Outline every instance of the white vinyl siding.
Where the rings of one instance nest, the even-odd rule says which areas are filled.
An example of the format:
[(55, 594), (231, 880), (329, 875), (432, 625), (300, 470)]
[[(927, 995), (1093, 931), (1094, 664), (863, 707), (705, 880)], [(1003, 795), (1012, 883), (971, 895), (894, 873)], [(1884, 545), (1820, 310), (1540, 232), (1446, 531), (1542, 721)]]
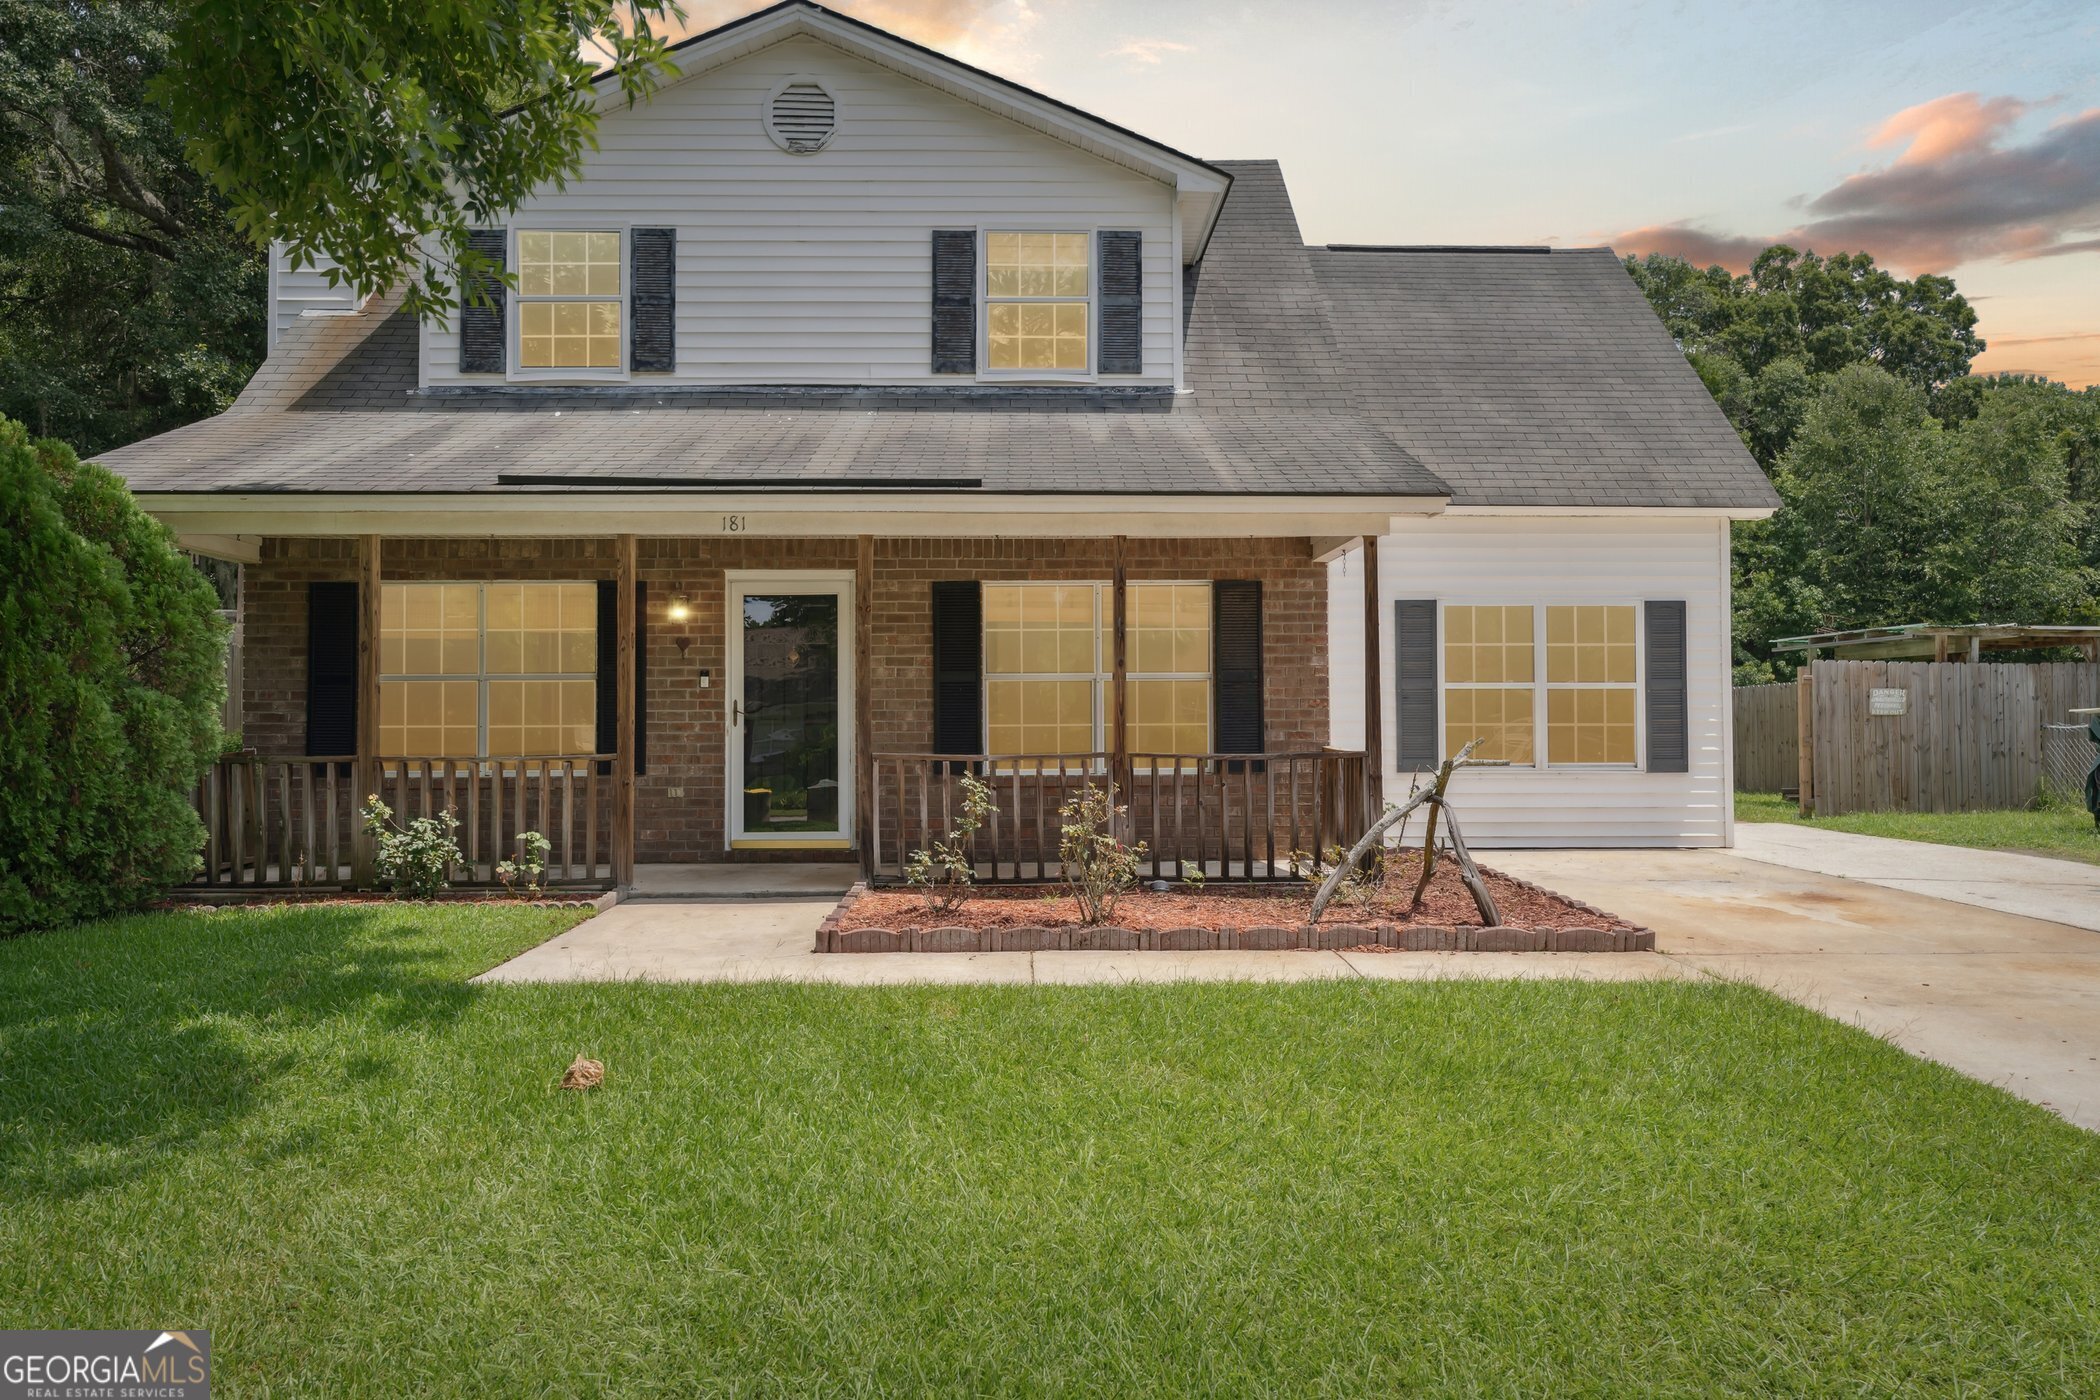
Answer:
[(357, 310), (361, 300), (349, 286), (330, 286), (325, 272), (336, 264), (322, 256), (315, 264), (292, 271), (282, 245), (274, 242), (269, 247), (268, 297), (269, 301), (268, 348), (274, 350), (280, 337), (291, 324), (304, 314), (348, 315)]
[[(511, 226), (676, 227), (677, 371), (651, 383), (954, 384), (958, 378), (931, 373), (931, 231), (938, 228), (1128, 228), (1144, 235), (1144, 382), (1172, 384), (1175, 353), (1175, 195), (1171, 187), (805, 36), (787, 41), (667, 88), (642, 107), (607, 111), (579, 177), (530, 201), (506, 221)], [(837, 135), (816, 155), (789, 155), (769, 139), (760, 120), (763, 103), (784, 78), (812, 76), (837, 99)], [(460, 383), (456, 329), (424, 329), (427, 383)]]
[(1687, 606), (1689, 772), (1680, 774), (1582, 767), (1467, 770), (1454, 780), (1453, 801), (1469, 844), (1480, 847), (1721, 846), (1731, 840), (1728, 764), (1731, 696), (1727, 599), (1728, 529), (1725, 521), (1697, 518), (1448, 516), (1397, 522), (1380, 546), (1381, 654), (1388, 672), (1382, 683), (1386, 799), (1404, 798), (1409, 778), (1394, 765), (1396, 722), (1390, 673), (1394, 601), (1406, 597), (1465, 604), (1624, 603), (1632, 600), (1683, 599)]

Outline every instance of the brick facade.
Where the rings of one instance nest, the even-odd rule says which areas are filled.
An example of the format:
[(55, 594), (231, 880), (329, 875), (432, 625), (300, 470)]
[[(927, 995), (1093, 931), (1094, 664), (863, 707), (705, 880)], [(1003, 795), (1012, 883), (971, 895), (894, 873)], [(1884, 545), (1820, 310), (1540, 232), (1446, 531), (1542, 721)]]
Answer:
[[(852, 570), (857, 548), (853, 539), (680, 538), (640, 540), (639, 572), (647, 584), (647, 771), (637, 782), (637, 857), (646, 863), (724, 859), (725, 712), (724, 575), (726, 570)], [(1107, 580), (1111, 574), (1113, 542), (1106, 539), (878, 539), (874, 550), (873, 657), (868, 660), (875, 750), (925, 752), (931, 745), (931, 583), (937, 580)], [(1132, 580), (1250, 578), (1263, 581), (1266, 744), (1270, 750), (1319, 748), (1327, 742), (1326, 572), (1303, 539), (1130, 540), (1128, 574)], [(272, 538), (244, 573), (244, 741), (264, 754), (296, 754), (304, 750), (308, 582), (354, 577), (355, 540), (332, 538)], [(613, 541), (586, 539), (392, 539), (384, 545), (381, 572), (395, 581), (581, 580), (613, 576)], [(665, 613), (677, 594), (687, 594), (693, 616), (683, 624), (670, 622)], [(714, 678), (709, 690), (697, 687), (703, 668)]]

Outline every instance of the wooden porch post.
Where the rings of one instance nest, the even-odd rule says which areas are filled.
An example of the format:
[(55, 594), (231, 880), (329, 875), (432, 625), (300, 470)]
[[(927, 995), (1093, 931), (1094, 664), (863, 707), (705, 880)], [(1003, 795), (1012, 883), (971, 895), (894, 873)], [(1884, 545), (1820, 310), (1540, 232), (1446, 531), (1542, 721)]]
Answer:
[(1110, 778), (1114, 797), (1128, 802), (1127, 789), (1129, 762), (1127, 688), (1127, 585), (1128, 541), (1126, 536), (1119, 535), (1114, 538), (1112, 585), (1112, 679), (1113, 713)]
[(635, 696), (637, 627), (636, 590), (638, 570), (636, 537), (630, 533), (617, 536), (616, 611), (617, 626), (615, 680), (616, 745), (615, 749), (611, 846), (613, 881), (619, 888), (630, 889), (634, 880), (635, 854)]
[(376, 842), (363, 831), (360, 812), (366, 797), (378, 791), (382, 776), (377, 760), (380, 705), (379, 654), (382, 578), (380, 536), (370, 534), (359, 538), (357, 554), (358, 611), (356, 677), (354, 789), (352, 807), (352, 884), (369, 889), (376, 880)]
[(1363, 682), (1364, 816), (1367, 826), (1379, 816), (1383, 781), (1382, 736), (1383, 710), (1379, 581), (1377, 537), (1366, 533), (1363, 546)]
[(871, 707), (872, 683), (873, 593), (874, 537), (862, 534), (858, 537), (854, 597), (854, 722), (853, 729), (854, 835), (859, 854), (862, 879), (873, 882), (876, 854), (873, 844), (874, 812), (874, 774)]

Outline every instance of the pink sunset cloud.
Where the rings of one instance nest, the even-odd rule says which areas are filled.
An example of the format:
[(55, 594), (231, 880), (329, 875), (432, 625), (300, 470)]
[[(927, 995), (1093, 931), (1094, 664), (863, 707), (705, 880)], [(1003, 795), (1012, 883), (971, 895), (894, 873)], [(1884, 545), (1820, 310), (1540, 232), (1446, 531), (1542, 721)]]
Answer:
[(2025, 141), (2007, 141), (2010, 128), (2032, 105), (2009, 98), (1984, 99), (1973, 93), (1956, 93), (1902, 110), (1881, 123), (1868, 138), (1869, 147), (1903, 146), (1891, 164), (1848, 177), (1804, 203), (1809, 218), (1789, 229), (1753, 236), (1715, 232), (1689, 220), (1628, 230), (1609, 241), (1631, 253), (1664, 252), (1741, 271), (1758, 250), (1777, 241), (1822, 252), (1867, 251), (1881, 262), (1909, 273), (1942, 272), (1987, 257), (2012, 260), (2072, 254), (2100, 249), (2100, 111), (2100, 107), (2054, 123)]

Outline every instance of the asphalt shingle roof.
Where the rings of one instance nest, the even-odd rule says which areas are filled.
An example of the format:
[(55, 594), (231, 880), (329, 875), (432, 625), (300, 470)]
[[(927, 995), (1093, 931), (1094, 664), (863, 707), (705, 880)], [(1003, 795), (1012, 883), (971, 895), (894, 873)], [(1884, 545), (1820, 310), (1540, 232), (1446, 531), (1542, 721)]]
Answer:
[(1742, 506), (1770, 504), (1769, 487), (1629, 279), (1608, 254), (1342, 253), (1306, 248), (1274, 162), (1219, 162), (1236, 180), (1184, 301), (1188, 394), (1145, 388), (505, 388), (417, 391), (417, 328), (390, 307), (296, 322), (229, 412), (100, 457), (139, 491), (318, 492), (532, 491), (611, 484), (865, 485), (1002, 492), (1445, 496), (1476, 503)]

